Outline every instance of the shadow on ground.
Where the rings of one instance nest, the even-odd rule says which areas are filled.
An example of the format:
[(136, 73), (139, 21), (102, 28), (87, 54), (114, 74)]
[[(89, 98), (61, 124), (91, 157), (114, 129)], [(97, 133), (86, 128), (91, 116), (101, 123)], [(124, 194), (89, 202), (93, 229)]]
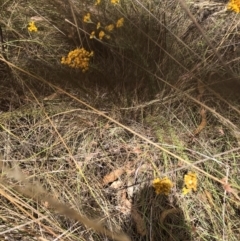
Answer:
[(190, 233), (190, 228), (187, 224), (185, 220), (184, 215), (181, 209), (178, 205), (176, 198), (174, 196), (156, 195), (153, 189), (148, 187), (144, 187), (141, 191), (136, 194), (133, 199), (133, 206), (131, 211), (132, 217), (131, 223), (128, 227), (128, 233), (131, 237), (132, 240), (167, 241), (188, 241), (193, 240), (192, 236)]

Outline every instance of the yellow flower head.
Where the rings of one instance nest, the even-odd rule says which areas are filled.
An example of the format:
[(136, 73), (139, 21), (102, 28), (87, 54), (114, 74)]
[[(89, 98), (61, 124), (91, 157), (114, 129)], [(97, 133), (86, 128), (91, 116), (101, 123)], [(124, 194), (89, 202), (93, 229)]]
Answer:
[(88, 13), (83, 17), (83, 21), (87, 23), (92, 23), (90, 13)]
[(100, 31), (99, 34), (99, 39), (102, 40), (105, 35), (105, 32), (104, 31)]
[(95, 5), (99, 5), (101, 2), (101, 0), (96, 0)]
[(230, 2), (228, 4), (227, 8), (230, 10), (235, 11), (233, 12), (239, 13), (240, 11), (240, 0), (230, 0)]
[(158, 179), (160, 178), (154, 179), (152, 184), (155, 190), (156, 194), (162, 194), (169, 195), (170, 191), (173, 186), (173, 184), (169, 178), (165, 177), (166, 178)]
[(83, 48), (78, 48), (74, 50), (69, 52), (67, 57), (62, 57), (61, 62), (61, 63), (69, 66), (70, 67), (74, 68), (78, 68), (82, 70), (82, 72), (86, 72), (89, 68), (89, 63), (90, 59), (93, 55), (93, 52), (89, 52)]
[(92, 39), (96, 37), (95, 35), (95, 31), (92, 31), (90, 35), (90, 39)]
[(121, 1), (119, 0), (111, 0), (111, 3), (113, 4), (117, 4)]
[(101, 23), (99, 22), (98, 21), (96, 28), (97, 29), (99, 29), (101, 27)]
[(196, 173), (190, 172), (188, 174), (184, 175), (184, 183), (185, 187), (183, 189), (183, 194), (187, 194), (188, 193), (192, 190), (196, 191), (197, 189), (197, 177)]
[(114, 28), (114, 24), (111, 24), (105, 27), (105, 29), (106, 31), (111, 32)]
[(185, 187), (182, 189), (182, 191), (185, 196), (187, 194), (192, 190)]
[(35, 25), (35, 23), (36, 22), (33, 21), (29, 22), (28, 31), (33, 32), (37, 32), (38, 29), (37, 28)]
[(124, 18), (120, 18), (116, 23), (116, 28), (118, 28), (122, 27), (124, 22)]

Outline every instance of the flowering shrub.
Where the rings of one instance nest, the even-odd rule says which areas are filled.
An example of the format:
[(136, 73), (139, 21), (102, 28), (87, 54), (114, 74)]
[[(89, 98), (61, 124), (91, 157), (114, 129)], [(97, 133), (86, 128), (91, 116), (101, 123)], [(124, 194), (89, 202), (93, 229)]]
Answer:
[[(93, 55), (93, 52), (89, 52), (83, 48), (77, 48), (76, 50), (70, 51), (66, 57), (62, 57), (61, 62), (61, 63), (73, 68), (78, 68), (82, 70), (82, 72), (86, 72), (89, 68), (89, 63), (90, 59)], [(109, 34), (114, 31), (115, 28), (119, 28), (123, 26), (124, 20), (124, 18), (121, 18), (116, 21), (116, 23), (111, 23), (105, 26), (102, 26), (101, 22), (98, 21), (95, 26), (96, 29), (92, 31), (89, 35), (90, 39), (97, 38), (100, 40), (106, 39), (110, 39), (110, 35)], [(82, 19), (84, 23), (90, 24), (94, 24), (94, 23), (91, 18), (91, 12), (90, 14), (89, 12), (84, 15)], [(119, 0), (110, 0), (113, 5), (114, 3), (114, 5), (119, 3)], [(100, 5), (101, 1), (102, 0), (96, 0), (94, 5)]]
[(90, 59), (93, 55), (93, 51), (91, 52), (89, 52), (83, 48), (78, 48), (74, 50), (69, 52), (67, 57), (62, 57), (61, 63), (73, 68), (77, 68), (81, 69), (83, 73), (87, 71), (89, 68), (89, 63)]

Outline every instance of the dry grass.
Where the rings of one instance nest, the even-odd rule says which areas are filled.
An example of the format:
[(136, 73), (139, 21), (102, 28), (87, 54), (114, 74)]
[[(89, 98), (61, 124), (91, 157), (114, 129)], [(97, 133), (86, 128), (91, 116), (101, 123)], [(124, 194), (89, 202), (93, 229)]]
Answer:
[[(177, 1), (121, 1), (116, 7), (108, 1), (102, 1), (98, 7), (90, 1), (43, 1), (4, 1), (0, 6), (2, 17), (0, 21), (5, 42), (0, 58), (0, 89), (0, 137), (1, 177), (0, 240), (185, 240), (239, 240), (240, 235), (239, 208), (239, 171), (240, 143), (239, 78), (238, 35), (239, 15), (225, 11), (225, 4), (216, 2), (188, 3), (188, 7), (203, 30), (203, 35)], [(95, 53), (88, 72), (84, 73), (61, 65), (60, 59), (79, 45)], [(124, 16), (124, 26), (110, 33), (112, 39), (89, 39), (89, 34), (94, 30), (98, 21), (104, 26), (114, 22)], [(153, 178), (168, 176), (174, 184), (170, 196), (156, 196), (151, 185)], [(198, 176), (198, 190), (185, 196), (182, 193), (184, 175), (189, 171), (195, 171)], [(207, 114), (206, 124), (198, 135), (192, 135), (204, 117), (199, 114), (203, 108)], [(28, 32), (27, 27), (30, 20), (35, 20), (38, 32)], [(82, 22), (84, 15), (89, 12), (95, 24)], [(207, 45), (206, 37), (210, 41), (212, 46)]]

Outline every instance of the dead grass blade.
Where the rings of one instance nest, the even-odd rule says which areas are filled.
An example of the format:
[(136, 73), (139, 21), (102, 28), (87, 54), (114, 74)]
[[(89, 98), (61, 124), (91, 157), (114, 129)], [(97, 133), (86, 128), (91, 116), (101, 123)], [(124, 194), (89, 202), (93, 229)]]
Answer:
[[(113, 232), (102, 226), (101, 224), (82, 215), (75, 210), (69, 207), (69, 205), (61, 203), (56, 199), (52, 197), (45, 191), (39, 182), (30, 183), (25, 175), (21, 172), (19, 168), (16, 167), (12, 169), (4, 168), (4, 172), (9, 178), (13, 178), (18, 181), (23, 182), (25, 186), (24, 187), (20, 186), (14, 186), (11, 188), (24, 196), (32, 199), (38, 202), (40, 201), (47, 202), (50, 207), (55, 209), (58, 213), (64, 215), (69, 218), (80, 222), (87, 227), (92, 229), (96, 231), (97, 233), (105, 235), (114, 240), (121, 241), (130, 241), (130, 239), (126, 234)], [(5, 180), (1, 179), (0, 181), (4, 186), (8, 186), (8, 184)]]
[(201, 122), (197, 128), (195, 130), (193, 134), (195, 136), (199, 134), (206, 126), (207, 124), (206, 111), (203, 107), (200, 111), (201, 118)]

